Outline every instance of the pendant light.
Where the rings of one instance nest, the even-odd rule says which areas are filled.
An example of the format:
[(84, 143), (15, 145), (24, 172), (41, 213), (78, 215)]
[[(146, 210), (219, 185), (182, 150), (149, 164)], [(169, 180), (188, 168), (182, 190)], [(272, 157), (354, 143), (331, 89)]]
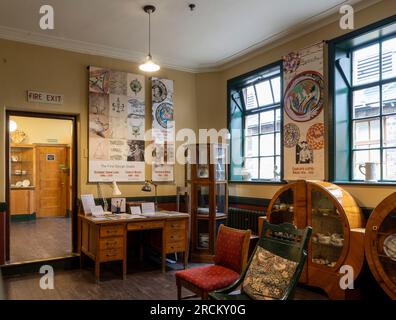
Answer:
[(143, 7), (143, 9), (149, 16), (149, 52), (144, 63), (139, 66), (139, 69), (145, 72), (154, 72), (159, 70), (160, 66), (154, 63), (152, 59), (151, 52), (151, 13), (155, 12), (156, 8), (152, 5), (147, 5)]

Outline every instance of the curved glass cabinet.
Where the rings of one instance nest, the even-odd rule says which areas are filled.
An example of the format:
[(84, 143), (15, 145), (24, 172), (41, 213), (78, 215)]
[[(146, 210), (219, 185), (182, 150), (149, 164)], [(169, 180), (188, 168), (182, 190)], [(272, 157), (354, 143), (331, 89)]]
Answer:
[(365, 251), (368, 264), (372, 273), (379, 284), (391, 299), (396, 299), (396, 193), (393, 193), (381, 202), (375, 209), (368, 220), (366, 228)]
[(339, 287), (340, 269), (343, 265), (350, 265), (354, 271), (354, 279), (359, 275), (364, 261), (364, 219), (359, 207), (351, 195), (339, 186), (327, 182), (315, 181), (306, 181), (302, 180), (290, 183), (279, 190), (270, 202), (267, 213), (267, 219), (272, 223), (291, 222), (299, 228), (304, 228), (312, 225), (313, 231), (309, 246), (307, 263), (301, 275), (300, 282), (321, 288), (333, 299), (345, 299), (346, 292)]

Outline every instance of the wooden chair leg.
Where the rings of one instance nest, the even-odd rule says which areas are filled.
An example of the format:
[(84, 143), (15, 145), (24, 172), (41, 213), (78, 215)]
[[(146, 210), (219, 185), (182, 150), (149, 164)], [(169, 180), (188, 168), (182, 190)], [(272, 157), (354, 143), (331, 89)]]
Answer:
[(201, 296), (202, 300), (208, 300), (208, 292), (206, 291), (202, 291), (202, 292)]
[(183, 299), (181, 297), (181, 283), (179, 279), (180, 278), (176, 278), (177, 292), (177, 299), (179, 300)]

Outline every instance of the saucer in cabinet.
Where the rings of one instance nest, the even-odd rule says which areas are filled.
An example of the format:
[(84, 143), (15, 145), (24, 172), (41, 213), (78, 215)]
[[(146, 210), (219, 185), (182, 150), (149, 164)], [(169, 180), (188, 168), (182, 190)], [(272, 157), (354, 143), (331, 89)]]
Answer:
[(387, 256), (394, 261), (396, 261), (396, 234), (391, 234), (385, 238), (383, 246), (384, 251)]

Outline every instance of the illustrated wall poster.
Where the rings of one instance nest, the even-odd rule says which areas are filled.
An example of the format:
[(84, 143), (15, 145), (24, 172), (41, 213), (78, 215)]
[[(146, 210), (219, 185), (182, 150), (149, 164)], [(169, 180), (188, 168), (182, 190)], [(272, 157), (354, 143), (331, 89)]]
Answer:
[(168, 79), (152, 78), (152, 134), (153, 144), (152, 179), (153, 181), (164, 182), (169, 182), (174, 181), (174, 165), (175, 161), (174, 157), (175, 151), (175, 123), (174, 119), (173, 90), (173, 81)]
[(89, 71), (89, 182), (109, 182), (113, 181), (124, 182), (145, 181), (145, 161), (144, 157), (145, 143), (144, 139), (145, 127), (145, 111), (144, 76), (90, 66)]
[(283, 58), (284, 91), (284, 125), (283, 129), (284, 167), (284, 180), (290, 180), (306, 179), (321, 180), (325, 180), (325, 154), (324, 99), (325, 89), (323, 75), (323, 62), (324, 58), (323, 41), (307, 48), (291, 53)]

